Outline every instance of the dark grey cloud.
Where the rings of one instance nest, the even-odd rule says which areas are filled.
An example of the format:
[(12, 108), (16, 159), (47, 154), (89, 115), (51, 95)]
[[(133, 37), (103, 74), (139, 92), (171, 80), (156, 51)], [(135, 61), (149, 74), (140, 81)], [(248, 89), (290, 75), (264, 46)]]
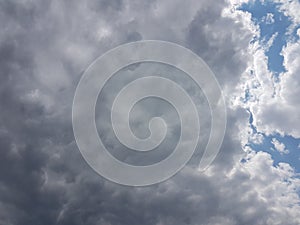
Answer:
[(126, 224), (212, 224), (297, 224), (295, 209), (289, 211), (284, 205), (273, 203), (280, 198), (281, 191), (277, 194), (270, 191), (269, 198), (265, 198), (265, 190), (277, 185), (284, 193), (289, 190), (281, 179), (285, 170), (279, 168), (263, 167), (272, 161), (265, 155), (251, 155), (244, 166), (239, 162), (246, 153), (242, 152), (239, 127), (248, 120), (246, 110), (228, 108), (228, 127), (222, 150), (211, 168), (205, 173), (200, 173), (195, 170), (193, 161), (180, 173), (164, 183), (142, 188), (132, 188), (114, 184), (100, 177), (86, 164), (76, 146), (72, 131), (71, 110), (74, 91), (82, 73), (91, 61), (109, 49), (119, 44), (142, 39), (159, 39), (172, 41), (190, 48), (206, 60), (220, 80), (229, 101), (229, 96), (247, 65), (247, 59), (242, 51), (247, 45), (251, 37), (251, 32), (246, 30), (241, 23), (237, 23), (232, 19), (222, 16), (222, 10), (227, 4), (222, 1), (186, 1), (81, 1), (76, 3), (69, 1), (46, 1), (42, 3), (35, 1), (1, 1), (0, 6), (0, 23), (3, 30), (0, 35), (0, 172), (0, 224), (24, 225), (35, 224), (87, 225)]

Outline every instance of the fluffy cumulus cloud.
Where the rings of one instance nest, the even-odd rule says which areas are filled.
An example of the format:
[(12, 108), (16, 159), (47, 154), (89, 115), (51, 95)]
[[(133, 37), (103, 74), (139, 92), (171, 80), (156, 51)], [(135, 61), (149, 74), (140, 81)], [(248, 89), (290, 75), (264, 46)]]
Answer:
[[(280, 81), (275, 81), (270, 71), (268, 72), (266, 58), (261, 50), (256, 50), (255, 54), (259, 54), (257, 60), (263, 60), (259, 62), (262, 68), (256, 68), (256, 77), (252, 78), (248, 85), (253, 88), (251, 92), (253, 100), (249, 105), (253, 109), (254, 117), (254, 122), (260, 131), (269, 134), (276, 132), (285, 135), (291, 135), (296, 138), (300, 138), (299, 128), (300, 124), (300, 120), (298, 111), (300, 102), (298, 97), (299, 95), (299, 72), (299, 52), (300, 48), (299, 41), (292, 43), (288, 43), (286, 47), (283, 48), (282, 53), (284, 60), (284, 66), (287, 72), (283, 72), (279, 77)], [(261, 77), (266, 74), (270, 78)]]
[(275, 150), (276, 150), (282, 154), (288, 154), (289, 152), (289, 151), (284, 144), (280, 142), (275, 138), (273, 138), (271, 142), (274, 146)]
[[(280, 84), (270, 78), (263, 47), (250, 41), (260, 33), (257, 26), (251, 22), (251, 14), (237, 10), (240, 1), (173, 1), (169, 0), (161, 1), (97, 0), (72, 2), (68, 1), (24, 1), (0, 1), (0, 18), (1, 29), (0, 38), (0, 150), (0, 224), (14, 225), (41, 224), (81, 225), (154, 224), (158, 225), (179, 224), (226, 224), (230, 225), (237, 224), (281, 224), (296, 225), (300, 223), (299, 192), (300, 181), (290, 164), (282, 163), (276, 166), (268, 153), (254, 151), (244, 144), (251, 138), (261, 144), (263, 138), (249, 129), (249, 115), (247, 109), (251, 108), (257, 128), (266, 132), (282, 132), (299, 137), (299, 87), (299, 42), (289, 43), (282, 51), (286, 72), (280, 76)], [(134, 188), (114, 184), (97, 175), (86, 163), (79, 152), (74, 139), (71, 120), (72, 102), (76, 86), (85, 68), (99, 55), (120, 44), (144, 39), (157, 39), (175, 42), (191, 49), (203, 58), (215, 73), (224, 91), (228, 109), (228, 125), (222, 149), (214, 163), (206, 172), (201, 173), (196, 170), (192, 160), (180, 173), (165, 182), (148, 187)], [(295, 8), (283, 5), (281, 9), (297, 22)], [(250, 87), (252, 91), (248, 104), (241, 100), (244, 90)], [(274, 139), (275, 148), (282, 151), (282, 145)]]
[[(278, 11), (289, 18), (290, 24), (282, 39), (287, 39), (287, 43), (284, 45), (279, 53), (283, 58), (283, 63), (284, 71), (278, 75), (274, 75), (268, 67), (268, 57), (266, 53), (272, 45), (278, 33), (273, 34), (265, 46), (261, 46), (257, 41), (250, 45), (251, 51), (254, 57), (252, 63), (242, 77), (243, 81), (241, 83), (242, 89), (247, 91), (249, 95), (249, 101), (246, 102), (246, 107), (250, 108), (254, 118), (253, 123), (259, 131), (268, 134), (280, 133), (282, 135), (290, 135), (296, 138), (300, 137), (299, 129), (300, 125), (299, 115), (298, 111), (299, 107), (299, 87), (299, 66), (299, 49), (300, 43), (297, 37), (297, 28), (300, 22), (299, 14), (294, 11), (300, 9), (300, 5), (299, 1), (275, 1), (279, 4)], [(290, 34), (295, 30), (295, 35)]]

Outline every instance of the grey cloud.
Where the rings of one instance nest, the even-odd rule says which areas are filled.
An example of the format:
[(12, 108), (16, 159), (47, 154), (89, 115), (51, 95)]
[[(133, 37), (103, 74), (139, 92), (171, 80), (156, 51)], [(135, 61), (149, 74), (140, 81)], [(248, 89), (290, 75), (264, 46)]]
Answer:
[[(21, 3), (14, 1), (2, 1), (0, 12), (0, 23), (5, 31), (0, 33), (0, 103), (1, 107), (0, 116), (0, 224), (63, 224), (184, 224), (274, 224), (297, 224), (295, 211), (285, 211), (285, 204), (278, 204), (275, 209), (269, 204), (281, 196), (275, 194), (264, 201), (261, 196), (263, 192), (262, 183), (269, 188), (280, 183), (284, 194), (288, 190), (278, 174), (282, 171), (267, 166), (264, 172), (248, 171), (238, 163), (243, 155), (239, 138), (239, 126), (247, 121), (247, 113), (242, 110), (229, 110), (228, 127), (224, 144), (222, 150), (212, 167), (204, 174), (198, 173), (191, 164), (173, 178), (163, 183), (144, 188), (131, 188), (113, 184), (98, 176), (86, 163), (78, 151), (73, 137), (71, 119), (71, 107), (74, 91), (82, 73), (89, 63), (107, 50), (121, 43), (143, 39), (158, 39), (174, 41), (190, 48), (206, 60), (221, 81), (222, 85), (232, 90), (238, 81), (241, 73), (246, 66), (246, 58), (241, 57), (239, 50), (247, 47), (252, 32), (243, 30), (244, 36), (240, 36), (242, 25), (221, 16), (221, 9), (227, 5), (221, 1), (214, 1), (214, 5), (207, 1), (153, 1), (95, 1), (87, 2), (51, 1), (43, 3), (32, 1)], [(247, 165), (253, 163), (255, 168), (260, 168), (269, 160), (265, 155), (259, 155), (263, 160), (254, 156)], [(260, 175), (264, 173), (275, 178), (261, 183)], [(254, 182), (248, 182), (251, 176)]]

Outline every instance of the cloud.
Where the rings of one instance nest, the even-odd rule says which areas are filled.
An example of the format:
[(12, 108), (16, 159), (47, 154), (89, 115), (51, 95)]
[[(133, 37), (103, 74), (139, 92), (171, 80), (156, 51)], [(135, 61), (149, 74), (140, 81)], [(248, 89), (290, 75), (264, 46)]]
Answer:
[(300, 120), (298, 111), (300, 102), (297, 97), (299, 94), (299, 76), (295, 75), (299, 73), (299, 42), (289, 43), (283, 48), (282, 53), (284, 60), (283, 64), (287, 71), (281, 74), (280, 73), (279, 81), (274, 80), (267, 68), (267, 61), (263, 52), (259, 49), (255, 51), (256, 58), (255, 60), (257, 64), (254, 68), (255, 76), (250, 75), (250, 80), (247, 81), (247, 86), (252, 87), (250, 90), (252, 97), (248, 103), (254, 116), (254, 124), (257, 128), (260, 131), (267, 134), (271, 134), (276, 132), (285, 135), (291, 135), (296, 138), (300, 137), (299, 129), (298, 128), (300, 124)]
[(274, 146), (275, 150), (276, 150), (282, 154), (288, 154), (289, 152), (289, 151), (283, 143), (279, 142), (276, 138), (272, 138), (272, 141), (271, 142)]
[[(267, 79), (267, 71), (263, 51), (255, 47), (249, 47), (249, 43), (258, 30), (251, 22), (250, 15), (234, 10), (234, 6), (222, 1), (184, 1), (103, 1), (81, 1), (75, 4), (65, 1), (51, 1), (41, 4), (36, 1), (2, 1), (0, 9), (0, 23), (4, 31), (0, 35), (0, 65), (1, 69), (0, 84), (1, 119), (0, 134), (1, 155), (0, 160), (0, 224), (38, 224), (181, 224), (299, 224), (299, 198), (296, 191), (299, 186), (299, 181), (288, 164), (281, 164), (277, 167), (273, 167), (273, 162), (268, 153), (256, 153), (249, 149), (243, 150), (244, 139), (249, 137), (244, 133), (248, 126), (248, 115), (242, 104), (234, 103), (234, 98), (245, 78), (240, 76), (247, 72), (250, 65), (254, 65), (256, 73), (269, 94), (273, 89), (272, 82)], [(195, 170), (195, 159), (181, 172), (166, 182), (145, 188), (130, 188), (114, 184), (96, 175), (85, 162), (77, 148), (73, 137), (71, 119), (71, 110), (74, 91), (82, 73), (91, 61), (109, 49), (123, 43), (142, 39), (159, 39), (173, 41), (188, 47), (205, 59), (216, 74), (224, 90), (228, 104), (228, 128), (222, 149), (213, 165), (204, 173), (200, 173)], [(297, 47), (288, 44), (284, 53), (292, 58), (285, 57), (285, 65), (288, 70), (285, 83), (290, 86), (292, 74), (297, 73)], [(283, 91), (290, 101), (294, 101), (291, 94)], [(288, 128), (279, 124), (281, 128), (289, 132)], [(256, 86), (252, 79), (249, 85)], [(271, 126), (273, 122), (265, 122)], [(244, 156), (245, 162), (240, 162)]]
[(275, 15), (271, 13), (267, 13), (267, 15), (262, 18), (262, 21), (266, 23), (267, 24), (273, 24), (275, 21), (274, 16)]
[[(296, 74), (299, 73), (299, 63), (297, 59), (299, 58), (299, 42), (291, 38), (287, 40), (287, 45), (282, 47), (281, 55), (283, 56), (283, 65), (286, 71), (278, 75), (273, 74), (268, 68), (268, 60), (266, 53), (276, 37), (278, 36), (278, 33), (274, 33), (268, 41), (266, 46), (261, 46), (256, 40), (251, 44), (249, 49), (253, 55), (253, 59), (249, 61), (249, 67), (242, 76), (242, 81), (239, 87), (242, 89), (238, 92), (242, 95), (246, 92), (248, 92), (248, 98), (244, 106), (250, 110), (253, 115), (253, 124), (257, 130), (268, 135), (276, 133), (280, 133), (282, 135), (290, 135), (296, 138), (299, 138), (299, 115), (298, 110), (299, 106), (299, 102), (296, 96), (299, 94), (298, 91), (299, 80)], [(297, 8), (300, 4), (295, 1), (282, 1), (278, 10), (290, 18), (291, 24), (287, 31), (287, 36), (299, 23), (299, 21), (294, 13), (294, 8)], [(240, 96), (243, 100), (245, 96)]]

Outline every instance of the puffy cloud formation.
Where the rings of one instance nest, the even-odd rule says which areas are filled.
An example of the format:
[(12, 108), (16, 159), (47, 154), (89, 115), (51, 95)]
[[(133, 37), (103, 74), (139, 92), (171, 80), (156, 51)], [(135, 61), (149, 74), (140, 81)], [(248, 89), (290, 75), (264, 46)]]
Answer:
[(275, 138), (273, 138), (271, 142), (274, 146), (275, 150), (276, 150), (282, 154), (288, 154), (289, 152), (289, 151), (284, 144), (280, 142)]
[[(299, 137), (299, 101), (297, 97), (299, 81), (299, 42), (289, 43), (282, 51), (286, 71), (281, 77), (280, 83), (274, 83), (267, 68), (264, 50), (256, 44), (248, 45), (253, 37), (259, 34), (258, 28), (252, 23), (250, 14), (237, 10), (237, 1), (228, 2), (220, 1), (147, 1), (111, 0), (70, 2), (57, 0), (41, 2), (40, 1), (1, 1), (0, 22), (2, 29), (0, 36), (0, 103), (1, 107), (0, 116), (0, 224), (24, 225), (35, 224), (81, 224), (115, 225), (120, 224), (208, 224), (212, 225), (223, 224), (278, 224), (299, 225), (299, 180), (291, 167), (284, 163), (274, 166), (270, 155), (262, 152), (255, 153), (251, 148), (242, 148), (249, 137), (248, 113), (245, 108), (250, 107), (257, 127), (266, 133), (276, 131), (290, 134)], [(192, 162), (175, 176), (166, 182), (143, 188), (124, 187), (110, 182), (97, 175), (85, 162), (77, 148), (72, 132), (71, 115), (72, 102), (75, 89), (84, 69), (99, 55), (120, 44), (143, 39), (157, 39), (175, 42), (191, 49), (203, 58), (216, 74), (224, 91), (228, 105), (228, 128), (221, 151), (213, 165), (204, 173), (199, 173)], [(246, 85), (252, 87), (252, 102), (243, 105), (237, 96), (242, 95)], [(297, 18), (293, 5), (284, 6), (285, 12)], [(255, 79), (249, 79), (250, 67), (255, 71)]]
[[(286, 33), (286, 37), (291, 36), (294, 38), (288, 38), (286, 45), (282, 49), (280, 54), (283, 56), (283, 64), (285, 71), (276, 76), (268, 68), (268, 58), (265, 53), (268, 51), (278, 33), (274, 33), (265, 46), (261, 46), (258, 42), (253, 42), (250, 46), (250, 50), (254, 56), (250, 63), (248, 68), (242, 76), (240, 86), (241, 90), (239, 90), (240, 96), (244, 98), (242, 90), (246, 91), (248, 95), (245, 107), (250, 109), (253, 116), (253, 123), (258, 131), (262, 132), (268, 135), (276, 133), (283, 135), (290, 135), (296, 138), (300, 137), (299, 129), (300, 123), (298, 110), (299, 106), (299, 98), (296, 97), (299, 95), (299, 71), (299, 38), (297, 41), (291, 34), (299, 25), (300, 19), (295, 10), (300, 9), (300, 3), (297, 1), (275, 1), (279, 3), (278, 10), (290, 19), (291, 24), (289, 26)], [(260, 37), (259, 32), (256, 37)]]

